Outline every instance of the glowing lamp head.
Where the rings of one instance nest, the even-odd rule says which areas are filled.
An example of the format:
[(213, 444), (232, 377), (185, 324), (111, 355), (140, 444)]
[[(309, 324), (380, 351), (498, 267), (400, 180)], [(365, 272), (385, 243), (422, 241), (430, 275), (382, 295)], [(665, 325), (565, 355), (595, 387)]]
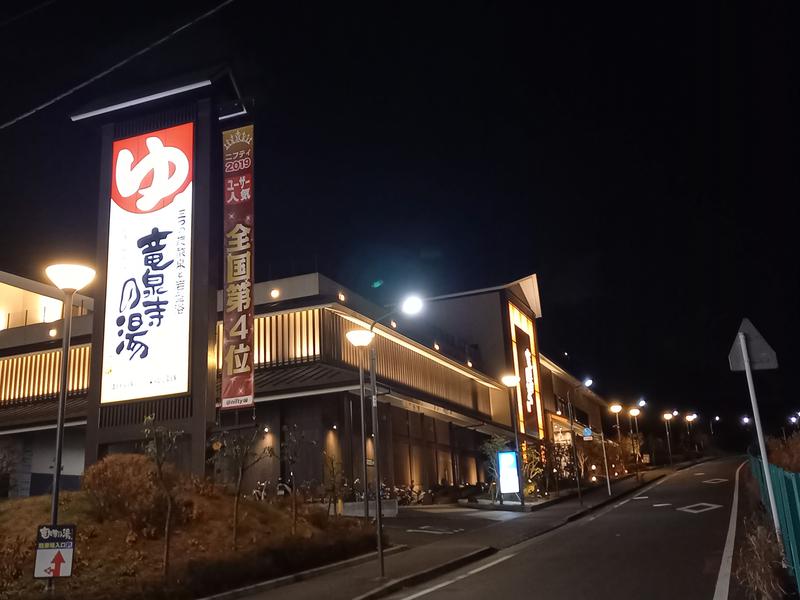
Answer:
[(508, 374), (510, 375), (504, 375), (501, 379), (502, 383), (507, 387), (511, 388), (517, 386), (520, 380), (518, 376)]
[(583, 385), (588, 388), (592, 386), (593, 382), (592, 378), (585, 378), (583, 381)]
[(273, 299), (278, 299), (280, 296), (280, 290), (276, 288), (275, 288), (270, 291), (270, 297)]
[(640, 398), (640, 399), (638, 402), (638, 406), (640, 407), (644, 407), (646, 404), (646, 402), (644, 398)]
[(401, 306), (401, 310), (404, 314), (411, 315), (416, 315), (421, 311), (423, 307), (423, 303), (422, 299), (418, 296), (412, 295), (403, 300)]
[(662, 415), (662, 416), (664, 420), (668, 421), (672, 419), (674, 415), (672, 413), (668, 412), (667, 412)]
[(719, 420), (720, 422), (720, 418), (719, 416), (715, 416), (714, 420), (718, 422)]
[(621, 412), (623, 408), (621, 404), (617, 403), (613, 403), (609, 408), (609, 409), (613, 414), (617, 414)]
[(746, 425), (749, 424), (750, 420), (751, 419), (747, 416), (743, 416), (745, 417), (742, 417), (742, 423)]
[(678, 416), (679, 414), (680, 413), (676, 410), (673, 410), (672, 413), (673, 416)]
[(790, 417), (789, 420), (792, 424), (796, 424), (798, 420), (798, 417), (793, 415), (793, 416)]
[(62, 290), (76, 292), (88, 285), (95, 278), (95, 270), (87, 266), (72, 264), (55, 264), (47, 267), (45, 271), (47, 276), (54, 285)]
[(629, 411), (630, 416), (634, 417), (638, 417), (641, 413), (640, 409), (635, 407), (633, 409), (632, 407)]
[(686, 415), (685, 419), (690, 423), (697, 419), (697, 417), (696, 413), (691, 413), (693, 414)]
[(351, 344), (356, 347), (366, 347), (371, 343), (374, 337), (374, 333), (365, 329), (355, 329), (346, 333), (346, 337)]

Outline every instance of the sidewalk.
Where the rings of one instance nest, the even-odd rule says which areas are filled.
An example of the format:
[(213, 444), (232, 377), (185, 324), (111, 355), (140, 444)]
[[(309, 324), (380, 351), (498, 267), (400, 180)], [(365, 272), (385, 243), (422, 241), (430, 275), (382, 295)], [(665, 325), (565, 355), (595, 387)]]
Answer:
[(643, 474), (641, 484), (633, 478), (617, 482), (612, 489), (613, 494), (610, 498), (605, 487), (591, 489), (583, 496), (583, 507), (575, 496), (512, 520), (501, 522), (396, 553), (385, 557), (386, 579), (379, 580), (377, 560), (346, 568), (294, 584), (246, 596), (250, 600), (266, 600), (284, 598), (289, 594), (294, 600), (326, 598), (324, 600), (352, 599), (365, 600), (385, 596), (397, 590), (432, 578), (497, 551), (522, 542), (562, 526), (672, 472), (668, 467), (649, 471)]

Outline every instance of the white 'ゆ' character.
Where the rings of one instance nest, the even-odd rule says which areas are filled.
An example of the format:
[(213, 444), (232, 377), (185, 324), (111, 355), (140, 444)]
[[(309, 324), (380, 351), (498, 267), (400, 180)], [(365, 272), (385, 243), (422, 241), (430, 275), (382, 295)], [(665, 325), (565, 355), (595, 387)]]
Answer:
[[(129, 149), (122, 149), (118, 155), (116, 169), (116, 186), (122, 196), (129, 197), (138, 192), (141, 196), (136, 202), (136, 208), (143, 212), (149, 212), (163, 199), (175, 193), (184, 183), (189, 174), (189, 163), (185, 153), (178, 148), (165, 146), (158, 137), (148, 137), (145, 144), (150, 152), (133, 167), (134, 155)], [(152, 170), (152, 181), (149, 187), (140, 188), (143, 181)], [(170, 164), (174, 165), (174, 171), (170, 176)]]

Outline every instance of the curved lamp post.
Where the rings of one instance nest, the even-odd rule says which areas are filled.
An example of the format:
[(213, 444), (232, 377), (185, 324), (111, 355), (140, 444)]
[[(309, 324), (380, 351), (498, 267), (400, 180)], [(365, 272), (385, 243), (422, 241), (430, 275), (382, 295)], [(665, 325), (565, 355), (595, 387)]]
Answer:
[(62, 459), (64, 421), (67, 390), (67, 382), (72, 316), (72, 306), (75, 293), (90, 283), (95, 277), (95, 270), (87, 266), (72, 264), (54, 264), (46, 268), (45, 272), (50, 281), (64, 293), (63, 307), (64, 318), (62, 352), (60, 366), (60, 379), (56, 438), (56, 452), (52, 488), (51, 513), (51, 525), (55, 526), (58, 522), (58, 508)]
[[(376, 346), (372, 342), (375, 336), (374, 329), (377, 323), (395, 314), (398, 310), (409, 315), (416, 315), (422, 310), (424, 303), (420, 296), (412, 295), (403, 300), (401, 304), (373, 321), (368, 329), (359, 329), (348, 332), (346, 336), (349, 342), (358, 348), (370, 347), (370, 381), (372, 401), (372, 419), (374, 442), (374, 462), (376, 478), (376, 529), (377, 545), (381, 577), (385, 577), (385, 571), (382, 537), (381, 478), (380, 459), (380, 438), (378, 413), (377, 368), (377, 353)], [(365, 519), (368, 518), (367, 477), (366, 450), (365, 396), (364, 375), (361, 356), (359, 353), (359, 368), (361, 411), (361, 424), (365, 509)]]

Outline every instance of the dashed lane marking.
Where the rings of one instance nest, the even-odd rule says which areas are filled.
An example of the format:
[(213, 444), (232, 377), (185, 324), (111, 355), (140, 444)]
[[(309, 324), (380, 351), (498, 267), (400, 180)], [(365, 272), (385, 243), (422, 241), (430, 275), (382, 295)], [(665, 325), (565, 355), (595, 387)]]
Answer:
[(660, 507), (671, 506), (671, 503), (656, 503), (658, 504), (653, 504), (653, 507)]
[(717, 484), (729, 481), (728, 479), (722, 478), (714, 478), (707, 480), (705, 480), (701, 483), (712, 484)]
[(635, 500), (639, 500), (648, 499), (648, 496), (638, 496), (633, 498)]

